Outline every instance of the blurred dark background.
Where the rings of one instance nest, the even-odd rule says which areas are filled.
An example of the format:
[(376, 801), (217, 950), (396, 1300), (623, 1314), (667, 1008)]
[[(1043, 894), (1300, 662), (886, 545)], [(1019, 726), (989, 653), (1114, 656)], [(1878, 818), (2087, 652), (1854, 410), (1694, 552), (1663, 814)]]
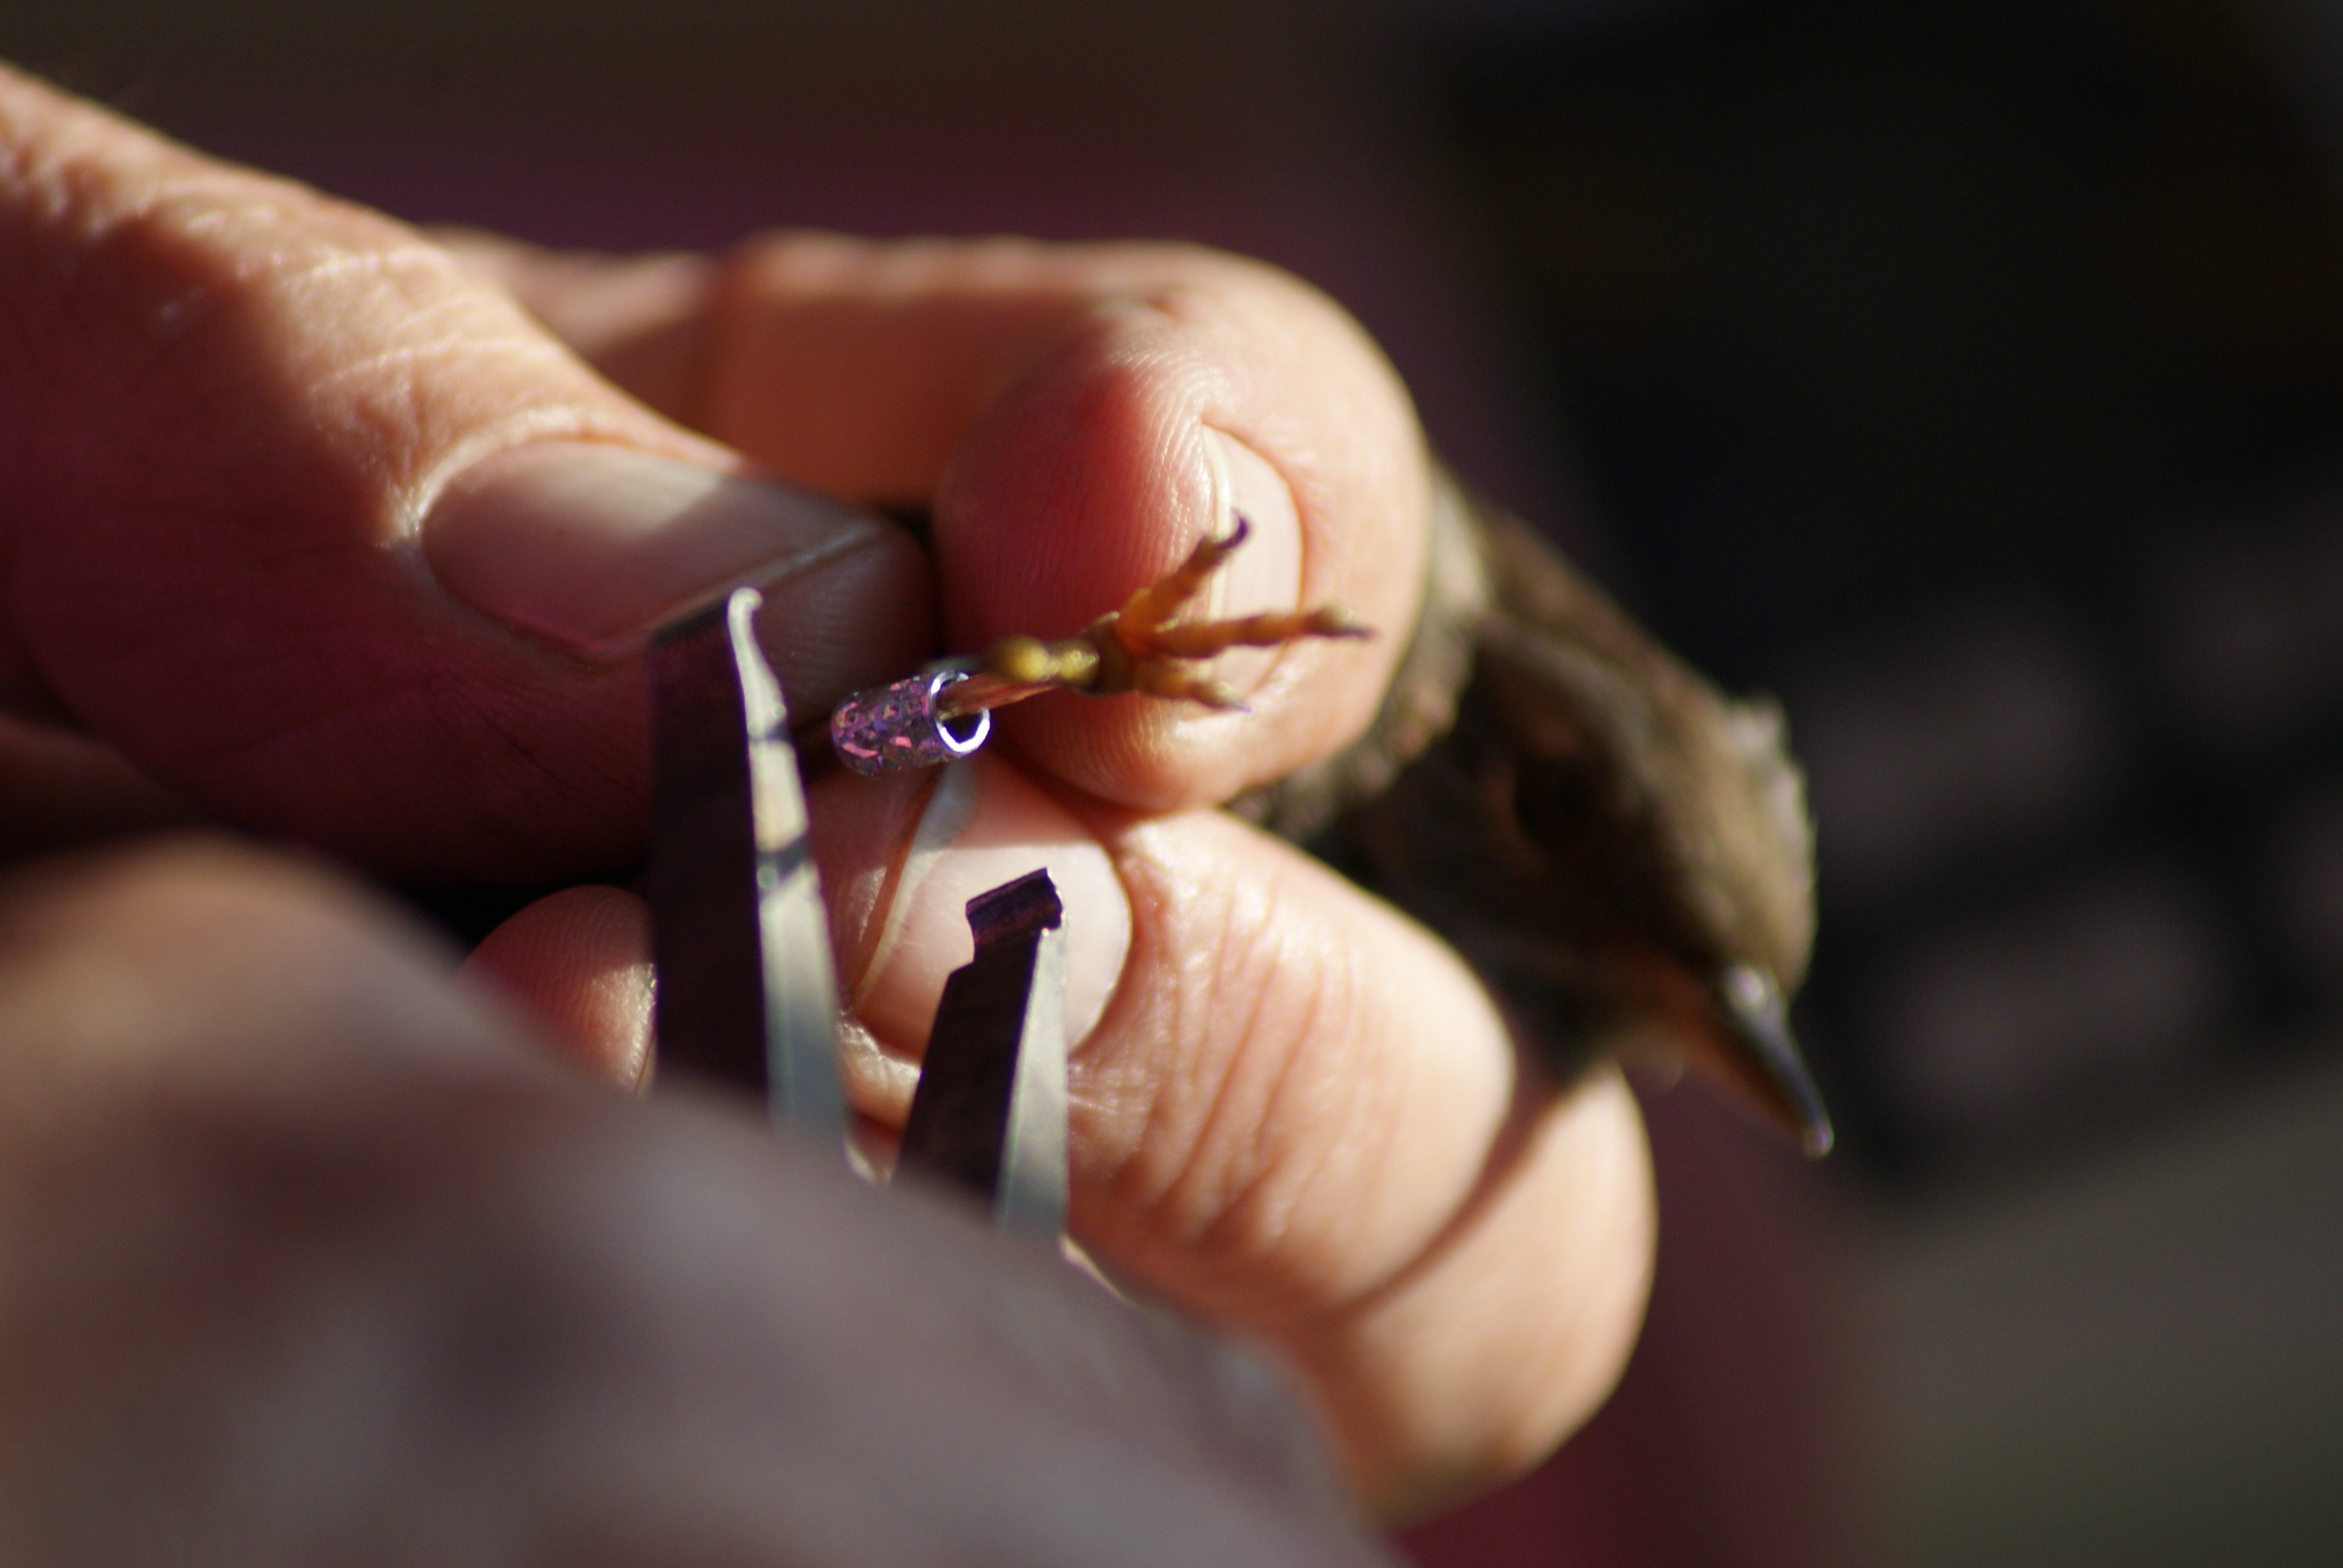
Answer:
[(1731, 687), (1779, 694), (1811, 774), (1822, 847), (1823, 938), (1799, 1017), (1845, 1129), (1844, 1156), (1809, 1171), (1688, 1094), (1651, 1098), (1666, 1229), (1651, 1328), (1619, 1400), (1544, 1473), (1410, 1540), (1425, 1563), (2314, 1563), (2343, 1557), (2343, 8), (2314, 0), (1742, 0), (1011, 2), (360, 1), (331, 10), (288, 1), (9, 0), (0, 53), (198, 144), (398, 213), (604, 249), (720, 246), (762, 226), (1187, 237), (1263, 256), (1324, 286), (1377, 332), (1415, 389), (1435, 442), (1485, 489), (1550, 528), (1632, 608)]

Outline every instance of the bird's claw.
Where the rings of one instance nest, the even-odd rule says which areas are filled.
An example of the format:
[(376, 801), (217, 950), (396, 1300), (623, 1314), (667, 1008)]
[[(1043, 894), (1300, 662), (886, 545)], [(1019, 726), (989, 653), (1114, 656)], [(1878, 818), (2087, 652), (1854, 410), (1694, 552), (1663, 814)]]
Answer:
[(1240, 514), (1230, 535), (1203, 539), (1179, 567), (1071, 638), (1050, 640), (1021, 636), (1001, 639), (985, 652), (979, 671), (948, 689), (941, 699), (957, 715), (993, 709), (1051, 689), (1072, 689), (1101, 697), (1134, 692), (1227, 710), (1242, 710), (1243, 704), (1233, 688), (1193, 667), (1235, 647), (1272, 648), (1310, 638), (1364, 638), (1373, 630), (1346, 607), (1332, 604), (1305, 611), (1271, 612), (1212, 621), (1179, 622), (1176, 618), (1202, 596), (1223, 563), (1250, 536), (1250, 523)]

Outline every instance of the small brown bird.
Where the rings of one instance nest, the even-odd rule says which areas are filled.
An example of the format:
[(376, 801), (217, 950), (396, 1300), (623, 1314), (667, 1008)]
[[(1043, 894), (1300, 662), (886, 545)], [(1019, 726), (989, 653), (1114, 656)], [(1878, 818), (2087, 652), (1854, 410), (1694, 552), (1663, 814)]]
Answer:
[(1769, 701), (1734, 702), (1660, 646), (1533, 529), (1443, 482), (1432, 562), (1422, 623), (1373, 727), (1352, 749), (1236, 804), (1246, 816), (1314, 849), (1357, 881), (1412, 913), (1456, 946), (1508, 1006), (1560, 1082), (1604, 1054), (1685, 1061), (1820, 1155), (1832, 1146), (1832, 1124), (1786, 1024), (1786, 999), (1803, 975), (1814, 932), (1813, 835), (1780, 713)]
[[(1443, 476), (1423, 611), (1381, 710), (1366, 735), (1346, 751), (1232, 803), (1232, 810), (1309, 849), (1443, 935), (1478, 970), (1560, 1083), (1604, 1055), (1691, 1065), (1819, 1155), (1833, 1143), (1831, 1122), (1786, 1024), (1786, 998), (1803, 975), (1814, 931), (1813, 842), (1800, 774), (1772, 703), (1732, 701), (1668, 652), (1519, 519), (1473, 500)], [(1191, 666), (1229, 647), (1366, 633), (1341, 607), (1230, 622), (1176, 623), (1245, 532), (1204, 542), (1179, 569), (1071, 639), (1005, 638), (953, 693), (960, 710), (992, 708), (1057, 687), (1105, 694), (1134, 690), (1228, 707), (1235, 699)]]

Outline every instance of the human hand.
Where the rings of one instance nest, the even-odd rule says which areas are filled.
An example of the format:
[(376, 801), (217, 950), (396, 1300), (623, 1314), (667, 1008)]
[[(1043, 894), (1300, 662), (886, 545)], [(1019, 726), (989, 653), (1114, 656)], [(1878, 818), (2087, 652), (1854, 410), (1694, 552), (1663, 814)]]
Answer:
[[(1642, 1307), (1653, 1221), (1640, 1126), (1614, 1074), (1559, 1095), (1521, 1071), (1502, 1020), (1458, 961), (1415, 926), (1211, 805), (1329, 752), (1365, 723), (1416, 606), (1427, 505), (1422, 438), (1389, 367), (1341, 313), (1290, 278), (1228, 258), (1161, 246), (864, 246), (821, 236), (777, 236), (724, 259), (603, 262), (471, 243), (469, 273), (399, 226), (190, 156), (19, 78), (0, 83), (0, 136), (16, 154), (0, 200), (0, 281), (25, 367), (0, 393), (14, 480), (0, 694), (15, 712), (77, 723), (206, 809), (394, 875), (509, 881), (591, 876), (639, 859), (648, 774), (637, 643), (645, 628), (731, 580), (768, 580), (766, 634), (786, 687), (808, 709), (902, 671), (928, 650), (932, 603), (952, 646), (1073, 628), (1167, 567), (1234, 504), (1257, 529), (1230, 574), (1229, 610), (1345, 600), (1386, 634), (1377, 644), (1301, 647), (1232, 670), (1253, 711), (1238, 717), (1052, 697), (1004, 718), (1014, 754), (980, 762), (965, 798), (933, 796), (927, 781), (828, 780), (813, 802), (848, 985), (873, 1044), (849, 1065), (860, 1109), (899, 1121), (932, 1000), (964, 950), (964, 898), (1044, 859), (1068, 900), (1072, 1012), (1091, 1026), (1073, 1060), (1074, 1228), (1110, 1268), (1273, 1348), (1299, 1372), (1363, 1495), (1396, 1510), (1531, 1462), (1589, 1410), (1618, 1371)], [(589, 1059), (628, 1077), (645, 1037), (639, 907), (616, 890), (582, 890), (523, 913), (480, 955)], [(761, 483), (738, 454), (830, 492), (932, 505), (937, 568), (882, 524)], [(513, 307), (508, 290), (638, 399), (593, 377)], [(942, 853), (905, 858), (922, 819)]]

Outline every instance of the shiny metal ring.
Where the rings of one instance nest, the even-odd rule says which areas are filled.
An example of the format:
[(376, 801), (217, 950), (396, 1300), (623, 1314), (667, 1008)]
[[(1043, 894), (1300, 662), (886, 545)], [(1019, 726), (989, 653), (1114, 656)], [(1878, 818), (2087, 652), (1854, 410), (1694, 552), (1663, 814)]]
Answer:
[(944, 689), (969, 677), (962, 668), (929, 671), (850, 696), (833, 711), (830, 728), (833, 747), (843, 762), (855, 772), (869, 778), (902, 770), (939, 766), (974, 754), (988, 739), (992, 718), (989, 710), (948, 720), (937, 716), (937, 699)]

